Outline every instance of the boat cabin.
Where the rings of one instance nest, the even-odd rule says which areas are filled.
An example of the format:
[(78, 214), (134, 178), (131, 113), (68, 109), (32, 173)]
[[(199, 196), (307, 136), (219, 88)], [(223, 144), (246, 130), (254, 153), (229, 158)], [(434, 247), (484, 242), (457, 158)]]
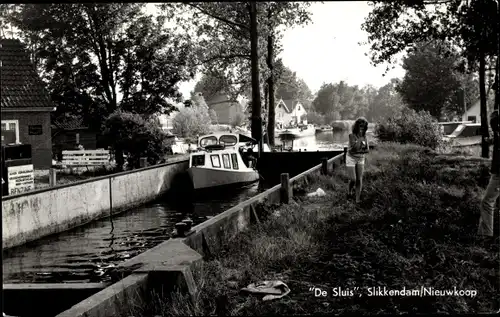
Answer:
[(440, 125), (441, 130), (444, 135), (450, 135), (458, 126), (462, 124), (466, 124), (473, 123), (472, 121), (467, 121), (461, 122), (458, 121), (454, 122), (438, 122), (439, 127)]
[(449, 137), (460, 138), (467, 138), (471, 137), (480, 136), (481, 134), (481, 124), (479, 123), (469, 123), (465, 124), (462, 124), (458, 125), (456, 129), (449, 135), (448, 134)]
[(250, 167), (246, 165), (238, 151), (241, 142), (247, 142), (255, 143), (255, 140), (247, 136), (228, 133), (217, 133), (200, 137), (198, 144), (203, 151), (191, 154), (190, 163), (190, 167), (199, 167), (230, 170), (236, 171), (241, 170), (246, 170)]

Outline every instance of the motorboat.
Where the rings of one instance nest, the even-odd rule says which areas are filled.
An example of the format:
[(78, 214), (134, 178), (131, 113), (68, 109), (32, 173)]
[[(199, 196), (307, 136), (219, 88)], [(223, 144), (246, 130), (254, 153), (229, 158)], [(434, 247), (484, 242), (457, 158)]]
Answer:
[(334, 129), (331, 126), (327, 125), (321, 125), (323, 126), (316, 127), (316, 133), (330, 132)]
[(300, 125), (296, 127), (291, 127), (284, 130), (279, 133), (279, 137), (282, 139), (293, 139), (310, 136), (314, 136), (316, 132), (314, 125), (310, 124), (306, 124), (308, 125)]
[(257, 144), (255, 140), (242, 134), (238, 134), (222, 132), (210, 134), (199, 137), (198, 144), (198, 151), (190, 154), (188, 173), (195, 190), (211, 188), (229, 185), (245, 185), (259, 181), (260, 176), (258, 172), (252, 164), (250, 160), (247, 165), (241, 156), (240, 149), (242, 143), (252, 145)]
[(481, 144), (482, 137), (481, 134), (481, 123), (466, 123), (464, 124), (459, 124), (454, 131), (450, 134), (443, 137), (443, 141), (448, 142), (453, 146), (465, 146)]

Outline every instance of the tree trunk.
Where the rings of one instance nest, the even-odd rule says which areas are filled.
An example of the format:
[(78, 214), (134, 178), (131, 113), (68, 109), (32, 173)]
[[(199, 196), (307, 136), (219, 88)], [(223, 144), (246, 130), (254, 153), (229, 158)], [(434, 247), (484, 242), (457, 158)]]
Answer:
[(485, 158), (489, 158), (489, 145), (486, 139), (489, 137), (488, 122), (488, 118), (486, 97), (485, 76), (486, 67), (485, 62), (485, 57), (484, 50), (481, 46), (480, 50), (479, 63), (479, 74), (480, 96), (480, 105), (481, 127), (482, 140), (481, 143), (481, 157)]
[(250, 30), (251, 44), (251, 67), (252, 89), (252, 109), (251, 132), (253, 138), (259, 141), (259, 150), (262, 150), (262, 129), (261, 106), (260, 84), (259, 71), (258, 39), (257, 10), (257, 4), (253, 0), (250, 4), (250, 18), (251, 26)]
[(270, 75), (268, 81), (269, 104), (268, 109), (268, 118), (267, 133), (269, 144), (274, 147), (275, 143), (275, 98), (274, 75), (274, 67), (273, 63), (274, 55), (274, 41), (273, 34), (269, 34), (267, 39), (268, 43), (267, 48), (268, 53), (267, 60), (267, 64), (270, 71)]
[(115, 159), (116, 167), (118, 171), (122, 171), (125, 162), (124, 161), (123, 152), (120, 148), (116, 148), (115, 151)]

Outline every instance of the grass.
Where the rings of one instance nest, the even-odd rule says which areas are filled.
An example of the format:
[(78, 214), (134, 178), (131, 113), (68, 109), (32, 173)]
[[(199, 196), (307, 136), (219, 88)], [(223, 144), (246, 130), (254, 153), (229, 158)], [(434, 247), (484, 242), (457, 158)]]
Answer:
[[(226, 243), (215, 257), (203, 263), (202, 270), (193, 272), (199, 289), (192, 303), (186, 295), (175, 293), (169, 297), (155, 292), (147, 307), (136, 308), (127, 316), (250, 315), (344, 314), (349, 313), (364, 314), (439, 313), (471, 313), (490, 312), (497, 309), (499, 251), (498, 216), (496, 220), (494, 241), (479, 241), (476, 236), (480, 200), (488, 181), (489, 160), (457, 153), (441, 154), (416, 146), (383, 143), (371, 154), (366, 166), (365, 185), (360, 207), (345, 200), (347, 178), (344, 168), (337, 169), (333, 177), (319, 176), (306, 188), (309, 193), (321, 187), (327, 192), (327, 196), (297, 200), (274, 211), (262, 224), (252, 227)], [(378, 286), (393, 289), (427, 287), (443, 290), (477, 290), (475, 298), (458, 296), (390, 297), (334, 297), (316, 298), (309, 290), (311, 286), (329, 290), (336, 287), (348, 288)], [(291, 293), (284, 298), (264, 303), (260, 298), (240, 293), (240, 289), (257, 280), (281, 279), (290, 287)]]

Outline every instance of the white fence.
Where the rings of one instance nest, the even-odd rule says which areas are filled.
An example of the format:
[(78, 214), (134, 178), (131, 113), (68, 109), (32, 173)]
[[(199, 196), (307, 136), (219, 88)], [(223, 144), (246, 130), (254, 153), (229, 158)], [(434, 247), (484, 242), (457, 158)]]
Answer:
[(68, 150), (62, 151), (63, 158), (61, 163), (62, 165), (78, 167), (76, 166), (101, 166), (109, 164), (110, 160), (110, 155), (109, 150), (106, 150)]

